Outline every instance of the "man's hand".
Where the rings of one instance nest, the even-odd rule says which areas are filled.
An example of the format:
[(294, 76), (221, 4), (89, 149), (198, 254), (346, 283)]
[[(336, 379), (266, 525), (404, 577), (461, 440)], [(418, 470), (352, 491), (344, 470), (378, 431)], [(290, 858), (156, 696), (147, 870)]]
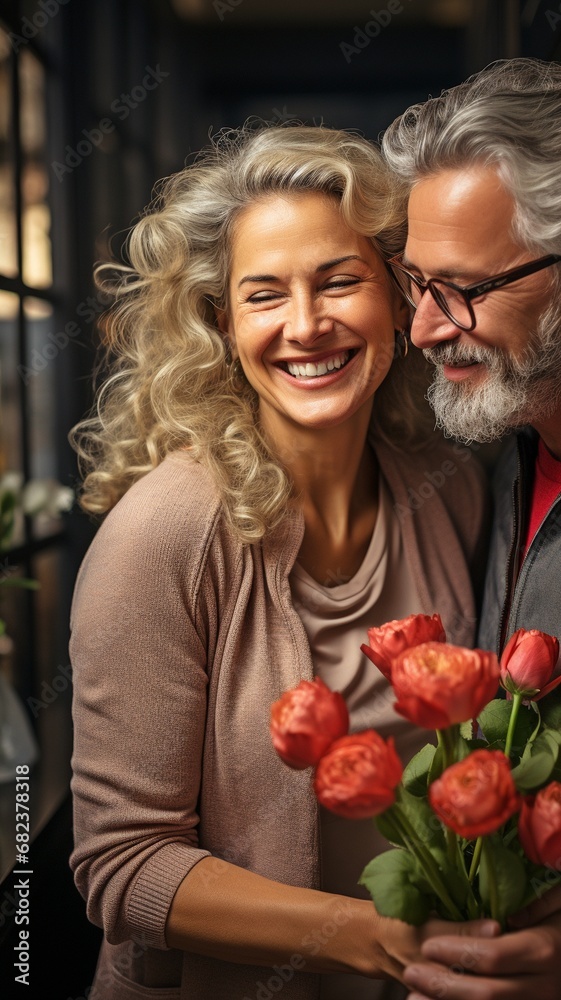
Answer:
[(480, 938), (434, 937), (424, 943), (421, 949), (424, 961), (407, 966), (402, 980), (413, 990), (408, 1000), (498, 1000), (559, 1000), (561, 993), (559, 977), (561, 962), (561, 913), (557, 911), (538, 924), (516, 932), (505, 934), (493, 940)]
[(520, 930), (540, 923), (550, 916), (561, 910), (561, 884), (550, 889), (539, 899), (523, 910), (519, 911), (508, 918), (508, 923), (511, 928), (515, 930)]

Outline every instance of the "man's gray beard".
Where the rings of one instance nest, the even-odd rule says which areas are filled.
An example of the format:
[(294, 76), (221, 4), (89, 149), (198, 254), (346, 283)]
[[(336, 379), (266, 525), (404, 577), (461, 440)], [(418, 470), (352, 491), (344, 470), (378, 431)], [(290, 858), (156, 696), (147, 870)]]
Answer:
[[(505, 352), (494, 348), (446, 343), (423, 351), (425, 358), (437, 366), (435, 377), (428, 391), (427, 397), (435, 413), (436, 423), (446, 435), (467, 443), (493, 441), (526, 424), (535, 424), (550, 416), (561, 402), (561, 334), (558, 323), (546, 325), (542, 321), (541, 327), (522, 359), (515, 361)], [(455, 362), (483, 362), (487, 370), (482, 381), (472, 387), (468, 381), (451, 382), (443, 374), (441, 366)]]

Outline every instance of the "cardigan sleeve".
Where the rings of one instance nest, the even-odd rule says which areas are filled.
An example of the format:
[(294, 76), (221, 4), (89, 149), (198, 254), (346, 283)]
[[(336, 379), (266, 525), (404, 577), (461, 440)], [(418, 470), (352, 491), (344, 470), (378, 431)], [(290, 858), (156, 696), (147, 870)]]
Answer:
[(73, 716), (75, 733), (72, 787), (74, 799), (75, 843), (70, 862), (79, 892), (86, 898), (89, 920), (102, 927), (109, 942), (115, 944), (140, 934), (149, 946), (165, 950), (165, 923), (174, 894), (189, 870), (209, 852), (199, 847), (197, 807), (206, 716), (208, 635), (204, 613), (197, 616), (197, 597), (202, 563), (201, 550), (189, 535), (189, 497), (160, 497), (157, 490), (136, 484), (109, 515), (92, 544), (80, 572), (73, 602), (70, 645), (74, 688)]

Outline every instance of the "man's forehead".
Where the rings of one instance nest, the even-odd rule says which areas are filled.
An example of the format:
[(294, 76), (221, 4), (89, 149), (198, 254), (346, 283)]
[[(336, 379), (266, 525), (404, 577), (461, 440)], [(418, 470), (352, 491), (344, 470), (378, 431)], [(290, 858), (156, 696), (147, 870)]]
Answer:
[(411, 190), (408, 212), (408, 236), (404, 257), (421, 268), (429, 261), (465, 270), (468, 266), (476, 271), (486, 262), (510, 257), (521, 249), (516, 243), (512, 234), (512, 222), (515, 206), (513, 197), (504, 185), (494, 167), (477, 165), (464, 168), (443, 170), (420, 179)]

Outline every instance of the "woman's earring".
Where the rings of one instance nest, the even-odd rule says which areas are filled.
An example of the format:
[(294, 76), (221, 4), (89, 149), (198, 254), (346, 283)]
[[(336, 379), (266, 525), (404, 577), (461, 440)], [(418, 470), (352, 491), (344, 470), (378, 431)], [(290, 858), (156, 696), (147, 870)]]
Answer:
[(395, 344), (397, 357), (404, 358), (407, 356), (409, 348), (409, 340), (408, 331), (401, 329), (395, 329)]
[(227, 363), (231, 380), (239, 385), (243, 385), (244, 373), (239, 357), (237, 357)]

